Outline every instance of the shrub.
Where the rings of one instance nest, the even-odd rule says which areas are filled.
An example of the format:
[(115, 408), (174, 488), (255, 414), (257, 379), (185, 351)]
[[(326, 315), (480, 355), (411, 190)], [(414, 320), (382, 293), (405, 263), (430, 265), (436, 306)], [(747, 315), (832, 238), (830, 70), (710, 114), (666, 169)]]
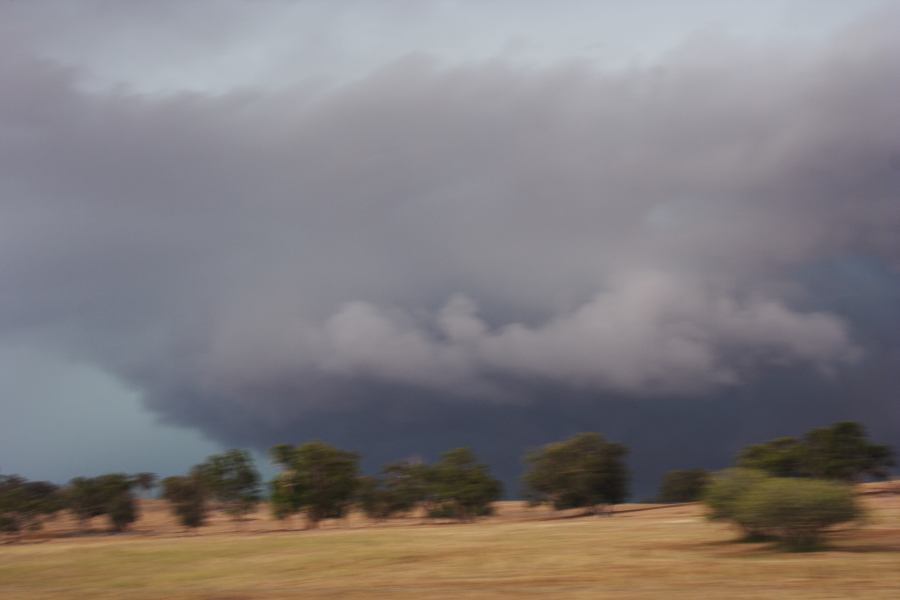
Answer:
[(762, 470), (775, 477), (805, 477), (849, 481), (860, 480), (866, 478), (884, 479), (888, 476), (890, 468), (895, 465), (891, 447), (870, 443), (863, 425), (853, 422), (840, 422), (829, 426), (810, 430), (802, 438), (784, 437), (746, 447), (738, 455), (737, 464), (741, 467)]
[(821, 543), (822, 537), (831, 526), (856, 519), (860, 516), (853, 489), (849, 485), (830, 481), (784, 478), (771, 478), (753, 485), (733, 505), (734, 519), (750, 529), (767, 533), (778, 537), (787, 548), (794, 550), (816, 549)]
[(710, 520), (724, 520), (731, 521), (740, 527), (748, 540), (759, 537), (763, 534), (754, 528), (751, 523), (744, 522), (736, 509), (740, 501), (752, 488), (768, 479), (764, 472), (752, 469), (732, 468), (714, 474), (704, 492), (703, 500), (710, 510), (707, 515)]

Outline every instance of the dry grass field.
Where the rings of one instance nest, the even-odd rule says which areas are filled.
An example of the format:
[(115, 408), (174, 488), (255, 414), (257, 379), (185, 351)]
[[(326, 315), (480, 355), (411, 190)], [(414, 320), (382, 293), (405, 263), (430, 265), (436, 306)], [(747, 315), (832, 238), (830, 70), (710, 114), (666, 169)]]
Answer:
[(228, 520), (219, 519), (196, 535), (183, 533), (172, 521), (160, 501), (144, 501), (144, 515), (130, 534), (79, 533), (74, 523), (60, 518), (47, 532), (20, 543), (0, 545), (0, 597), (4, 600), (71, 599), (211, 600), (342, 599), (530, 598), (575, 599), (631, 598), (636, 599), (820, 599), (833, 598), (900, 599), (900, 495), (865, 495), (870, 517), (863, 526), (835, 532), (831, 549), (818, 553), (784, 554), (762, 544), (735, 543), (730, 528), (705, 521), (698, 505), (662, 507), (626, 505), (612, 518), (559, 515), (513, 502), (501, 503), (498, 516), (473, 524), (425, 524), (415, 517), (373, 525), (357, 515), (342, 522), (328, 522), (318, 531), (289, 530), (262, 511), (236, 529)]

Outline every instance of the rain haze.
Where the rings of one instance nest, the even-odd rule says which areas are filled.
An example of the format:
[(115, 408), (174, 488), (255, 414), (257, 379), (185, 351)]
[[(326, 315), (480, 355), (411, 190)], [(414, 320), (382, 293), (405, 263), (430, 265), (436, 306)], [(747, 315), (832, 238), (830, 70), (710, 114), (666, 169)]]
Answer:
[(579, 431), (597, 431), (630, 447), (634, 497), (647, 496), (666, 469), (725, 466), (742, 445), (845, 419), (863, 422), (875, 440), (900, 447), (900, 408), (895, 387), (900, 361), (900, 9), (894, 2), (790, 1), (611, 2), (210, 0), (143, 2), (2, 0), (0, 15), (0, 471), (56, 480), (114, 470), (178, 473), (222, 447), (248, 447), (263, 455), (275, 443), (320, 439), (360, 452), (369, 471), (388, 461), (469, 445), (502, 477), (514, 497), (524, 451)]

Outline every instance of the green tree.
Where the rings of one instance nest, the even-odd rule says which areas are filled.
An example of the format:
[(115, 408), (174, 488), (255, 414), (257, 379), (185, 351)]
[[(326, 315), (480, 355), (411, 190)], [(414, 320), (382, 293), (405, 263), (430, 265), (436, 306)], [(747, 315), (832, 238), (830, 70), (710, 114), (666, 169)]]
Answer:
[(29, 481), (19, 476), (13, 475), (8, 476), (0, 475), (0, 532), (9, 533), (18, 533), (24, 531), (33, 531), (41, 528), (45, 520), (51, 518), (64, 507), (63, 499), (57, 485), (42, 481)]
[(769, 441), (749, 446), (740, 451), (737, 461), (737, 466), (741, 468), (759, 470), (776, 477), (796, 477), (805, 476), (805, 452), (802, 442), (797, 438), (784, 436)]
[(749, 446), (739, 453), (737, 463), (739, 467), (757, 469), (777, 477), (807, 477), (848, 481), (859, 480), (866, 477), (885, 478), (894, 462), (890, 447), (871, 443), (868, 439), (865, 430), (858, 422), (840, 422), (832, 425), (811, 430), (801, 438), (783, 437), (766, 442)]
[(272, 483), (273, 510), (276, 516), (283, 518), (301, 510), (305, 512), (308, 528), (316, 528), (324, 518), (342, 518), (353, 502), (358, 482), (358, 454), (338, 449), (322, 441), (313, 441), (294, 447), (284, 444), (273, 447), (271, 453), (272, 459), (284, 469)]
[(365, 476), (360, 478), (356, 494), (359, 507), (369, 517), (376, 520), (382, 520), (398, 514), (408, 513), (420, 505), (425, 507), (426, 512), (433, 511), (435, 499), (435, 468), (419, 461), (402, 461), (386, 465), (377, 477)]
[(136, 499), (132, 494), (116, 494), (110, 499), (106, 509), (107, 516), (112, 526), (115, 531), (124, 531), (133, 522), (138, 519), (138, 511)]
[(367, 517), (376, 520), (383, 520), (388, 518), (395, 513), (394, 506), (394, 502), (390, 492), (385, 486), (383, 481), (377, 477), (367, 476), (363, 476), (358, 479), (356, 493), (356, 497), (359, 507)]
[(567, 440), (548, 444), (526, 456), (528, 468), (523, 478), (528, 496), (534, 504), (548, 503), (558, 510), (568, 508), (585, 507), (596, 514), (598, 505), (609, 506), (622, 502), (627, 497), (628, 481), (628, 471), (624, 461), (627, 451), (624, 445), (607, 441), (597, 433), (580, 433)]
[(408, 513), (423, 504), (433, 503), (434, 471), (432, 467), (419, 460), (405, 460), (386, 465), (382, 471), (382, 478), (384, 487), (389, 494), (392, 504), (391, 509), (393, 513)]
[(734, 507), (735, 519), (756, 531), (761, 531), (778, 538), (789, 550), (812, 550), (818, 548), (826, 531), (834, 525), (858, 519), (861, 514), (852, 487), (842, 482), (807, 479), (785, 478), (769, 478), (753, 486), (739, 498)]
[(817, 478), (850, 481), (858, 480), (865, 477), (885, 478), (894, 462), (891, 449), (887, 446), (870, 443), (865, 430), (858, 422), (839, 422), (827, 427), (817, 428), (806, 433), (803, 440), (804, 462), (804, 470), (807, 475)]
[(433, 466), (430, 477), (430, 486), (434, 505), (429, 512), (434, 516), (449, 516), (462, 521), (470, 521), (476, 517), (492, 514), (492, 503), (501, 497), (502, 487), (499, 481), (492, 477), (487, 466), (479, 463), (469, 448), (458, 448), (444, 452), (440, 461)]
[(194, 468), (193, 475), (207, 490), (207, 494), (222, 510), (236, 521), (242, 520), (246, 514), (253, 511), (261, 500), (260, 477), (248, 452), (238, 449), (234, 449), (208, 457), (205, 462)]
[(64, 490), (67, 506), (80, 522), (82, 529), (86, 528), (89, 521), (94, 518), (106, 514), (108, 499), (99, 478), (77, 477), (71, 480)]
[(657, 502), (670, 503), (693, 502), (700, 499), (709, 480), (709, 473), (703, 469), (686, 469), (682, 470), (674, 470), (667, 473), (662, 480), (657, 497)]
[(74, 513), (84, 528), (90, 519), (98, 516), (107, 515), (114, 531), (123, 531), (138, 518), (137, 500), (133, 490), (150, 484), (146, 474), (135, 476), (119, 473), (113, 473), (90, 478), (78, 477), (71, 480), (64, 492), (68, 508)]
[(293, 477), (293, 473), (285, 471), (276, 475), (269, 485), (269, 502), (272, 515), (279, 520), (285, 520), (302, 511), (303, 509), (303, 497), (295, 491)]
[(205, 524), (208, 514), (207, 491), (203, 483), (194, 476), (175, 476), (162, 479), (162, 496), (170, 505), (170, 509), (177, 517), (180, 523), (186, 528), (195, 529)]
[(703, 500), (709, 509), (707, 515), (710, 520), (723, 521), (730, 521), (739, 527), (747, 540), (757, 539), (763, 537), (763, 532), (756, 528), (752, 522), (744, 521), (737, 508), (741, 499), (753, 488), (768, 479), (766, 473), (760, 470), (741, 468), (731, 468), (713, 474), (704, 492)]

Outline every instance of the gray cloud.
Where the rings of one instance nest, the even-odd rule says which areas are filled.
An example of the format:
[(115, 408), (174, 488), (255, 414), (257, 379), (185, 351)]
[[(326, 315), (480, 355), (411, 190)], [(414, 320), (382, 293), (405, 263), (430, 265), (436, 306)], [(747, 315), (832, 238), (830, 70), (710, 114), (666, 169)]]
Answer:
[(82, 84), (87, 73), (37, 56), (19, 39), (0, 58), (0, 335), (89, 361), (135, 387), (158, 415), (229, 440), (265, 440), (330, 418), (362, 436), (373, 410), (398, 413), (395, 432), (415, 422), (447, 423), (448, 405), (464, 412), (542, 405), (548, 395), (581, 407), (585, 397), (614, 397), (642, 402), (736, 394), (789, 369), (810, 380), (840, 382), (884, 358), (855, 319), (803, 279), (803, 272), (851, 255), (898, 267), (900, 231), (900, 48), (893, 34), (897, 14), (885, 13), (879, 21), (857, 25), (815, 49), (753, 48), (722, 40), (697, 37), (652, 67), (606, 71), (578, 61), (531, 67), (499, 60), (453, 64), (417, 54), (392, 63), (357, 81), (323, 89), (311, 82), (217, 94), (190, 93), (148, 96), (122, 90), (88, 91)]

